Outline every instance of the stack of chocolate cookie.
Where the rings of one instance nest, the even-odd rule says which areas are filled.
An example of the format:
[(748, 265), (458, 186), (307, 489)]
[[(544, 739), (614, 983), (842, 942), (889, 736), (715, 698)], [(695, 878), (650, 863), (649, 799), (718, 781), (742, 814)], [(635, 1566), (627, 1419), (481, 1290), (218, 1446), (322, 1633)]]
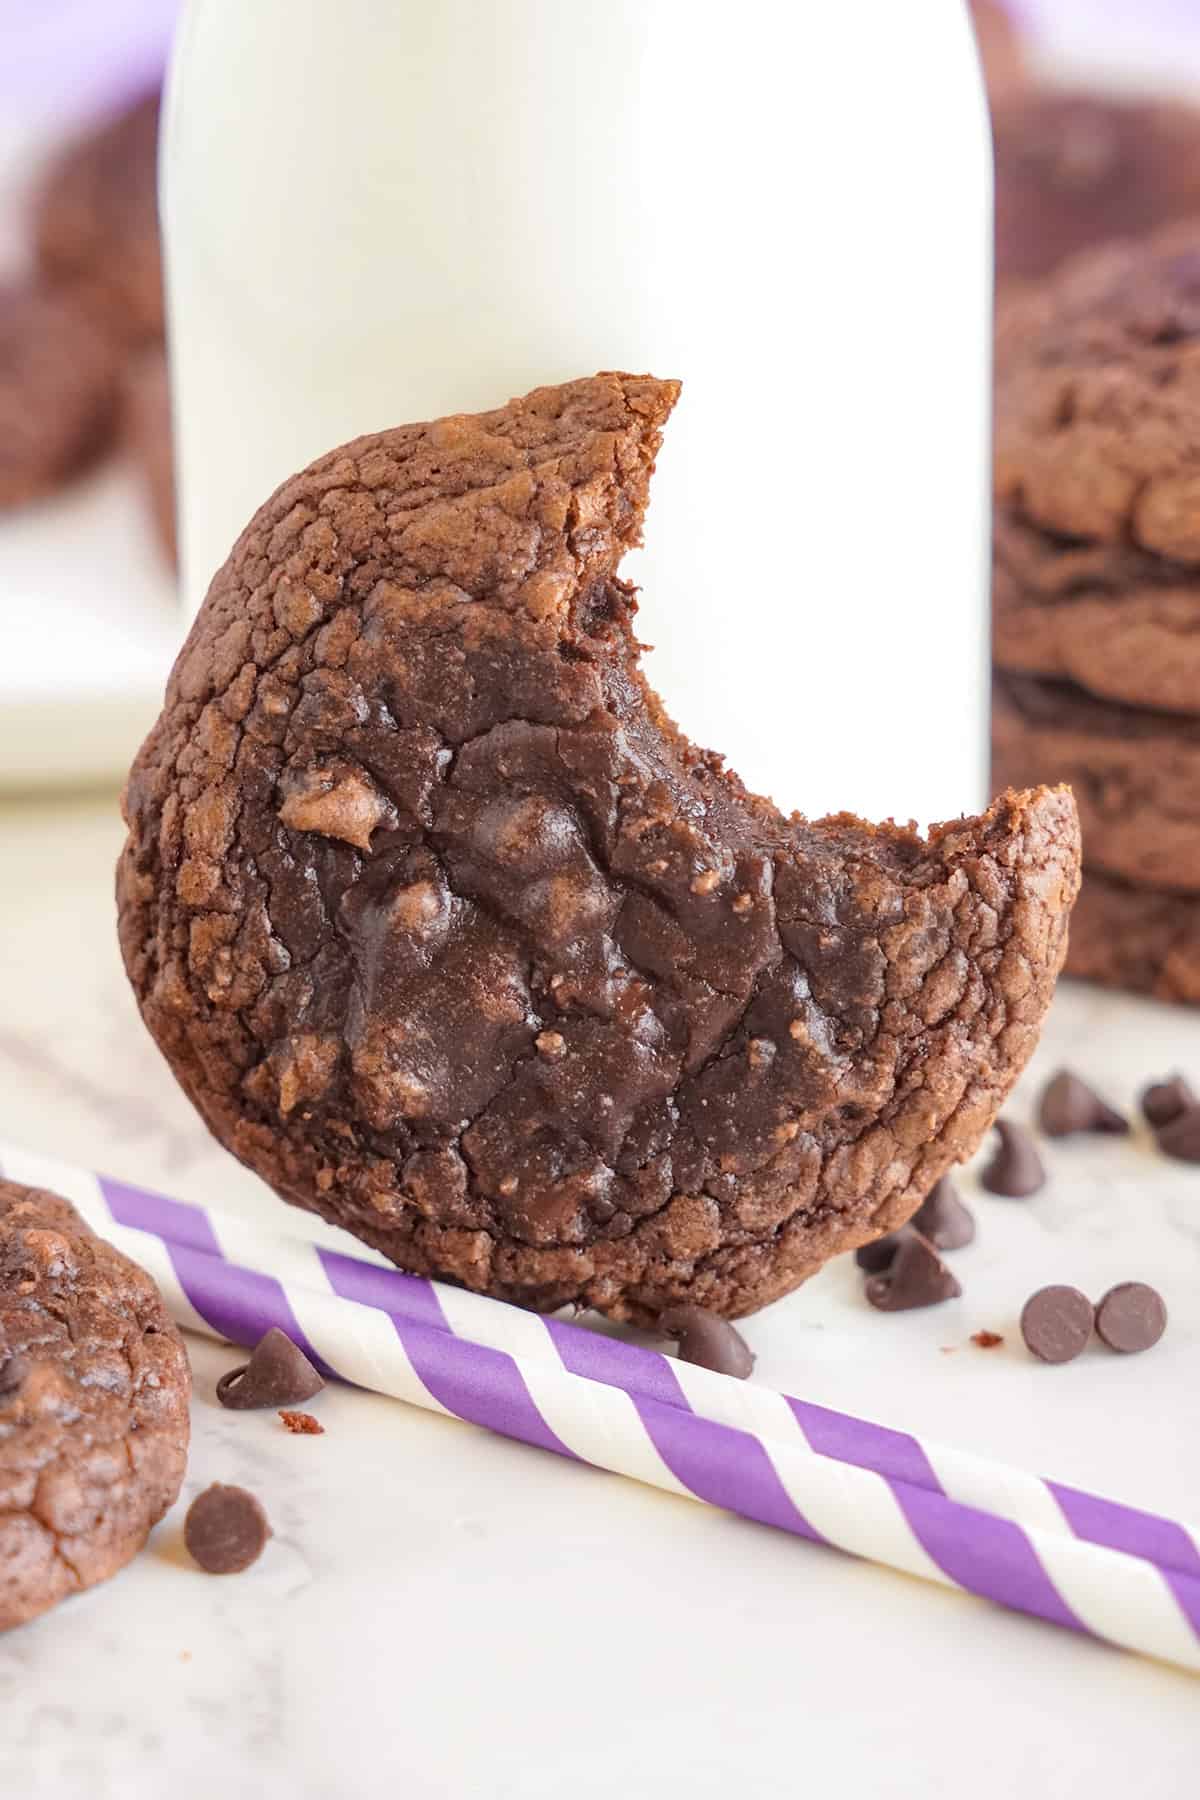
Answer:
[(993, 774), (997, 785), (1062, 780), (1075, 790), (1083, 827), (1085, 879), (1071, 928), (1068, 972), (1178, 1001), (1200, 1003), (1200, 223), (1187, 223), (1144, 241), (1116, 244), (1075, 257), (1049, 277), (1003, 299), (997, 313), (993, 630), (994, 660)]

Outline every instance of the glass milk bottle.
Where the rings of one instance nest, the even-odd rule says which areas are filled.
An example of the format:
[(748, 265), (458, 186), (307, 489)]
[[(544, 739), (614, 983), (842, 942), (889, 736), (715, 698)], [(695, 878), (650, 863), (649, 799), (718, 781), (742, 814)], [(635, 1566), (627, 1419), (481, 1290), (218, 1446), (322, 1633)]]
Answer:
[(949, 0), (912, 8), (859, 0), (805, 7), (788, 0), (603, 0), (189, 0), (176, 42), (164, 136), (163, 188), (185, 593), (192, 610), (251, 512), (292, 470), (348, 437), (412, 420), (493, 406), (534, 386), (616, 367), (682, 378), (684, 390), (658, 463), (644, 547), (624, 568), (643, 588), (640, 635), (656, 647), (647, 670), (678, 722), (786, 808), (937, 819), (978, 805), (985, 777), (988, 350), (990, 327), (990, 155), (981, 85), (965, 8)]

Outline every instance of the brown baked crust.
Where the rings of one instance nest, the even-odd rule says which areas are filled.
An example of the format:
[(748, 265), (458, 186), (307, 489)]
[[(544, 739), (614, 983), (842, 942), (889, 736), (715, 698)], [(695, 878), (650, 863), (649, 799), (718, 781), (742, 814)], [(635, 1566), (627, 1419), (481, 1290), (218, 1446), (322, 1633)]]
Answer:
[(138, 344), (163, 338), (164, 310), (157, 202), (158, 93), (152, 93), (67, 148), (50, 167), (36, 201), (33, 224), (38, 265), (50, 281), (70, 287), (110, 333), (125, 343)]
[(190, 1374), (184, 1345), (148, 1275), (90, 1232), (68, 1202), (53, 1194), (0, 1180), (0, 1630), (25, 1622), (68, 1595), (106, 1579), (131, 1559), (180, 1491), (188, 1447)]
[(1066, 969), (1070, 975), (1115, 988), (1139, 992), (1176, 1004), (1200, 1005), (1200, 897), (1144, 889), (1091, 870), (1085, 873), (1072, 920)]
[(164, 712), (130, 772), (118, 889), (122, 949), (144, 1019), (215, 1134), (285, 1197), (345, 1226), (404, 1266), (544, 1309), (573, 1301), (642, 1322), (684, 1298), (735, 1316), (788, 1291), (830, 1257), (904, 1221), (948, 1166), (973, 1151), (1034, 1044), (1062, 957), (1079, 856), (1074, 806), (1065, 792), (1004, 795), (985, 816), (916, 833), (846, 817), (790, 821), (680, 735), (638, 673), (633, 591), (614, 574), (623, 551), (638, 540), (652, 465), (677, 384), (611, 373), (534, 393), (497, 411), (367, 436), (318, 460), (265, 503), (217, 576), (169, 683)]
[(166, 353), (155, 346), (131, 360), (124, 373), (122, 417), (124, 434), (142, 479), (151, 520), (160, 545), (173, 567), (177, 562), (176, 517), (170, 394)]
[(115, 414), (117, 360), (109, 340), (71, 299), (36, 286), (0, 288), (0, 510), (16, 507), (55, 490), (88, 464), (111, 437)]
[(1008, 671), (1064, 678), (1098, 696), (1137, 707), (1187, 714), (1200, 713), (1200, 582), (1196, 571), (1125, 544), (1093, 544), (1054, 536), (1020, 518), (1010, 507), (998, 506), (993, 520), (992, 640), (995, 664)]
[(1200, 111), (1177, 101), (1125, 99), (1087, 92), (1035, 88), (992, 93), (995, 158), (996, 274), (1000, 281), (1044, 276), (1072, 256), (1113, 239), (1145, 234), (1200, 210)]
[(1000, 674), (994, 682), (992, 779), (998, 783), (1061, 782), (1071, 786), (1078, 806), (1087, 865), (1149, 887), (1187, 892), (1200, 890), (1200, 720), (1132, 709), (1096, 699), (1069, 684)]

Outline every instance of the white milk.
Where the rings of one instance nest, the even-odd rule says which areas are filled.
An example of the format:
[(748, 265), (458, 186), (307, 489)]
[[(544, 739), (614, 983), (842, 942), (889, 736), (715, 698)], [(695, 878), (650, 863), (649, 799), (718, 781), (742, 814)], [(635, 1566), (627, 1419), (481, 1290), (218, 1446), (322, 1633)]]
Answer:
[(681, 726), (786, 807), (932, 819), (976, 806), (984, 785), (990, 166), (983, 97), (965, 11), (949, 0), (934, 3), (650, 0), (189, 0), (177, 42), (164, 140), (164, 201), (186, 599), (194, 610), (242, 524), (278, 482), (315, 455), (360, 432), (462, 409), (485, 408), (536, 385), (615, 367), (683, 378), (684, 391), (658, 465), (644, 549), (625, 566), (644, 591), (640, 634), (656, 646), (649, 672)]

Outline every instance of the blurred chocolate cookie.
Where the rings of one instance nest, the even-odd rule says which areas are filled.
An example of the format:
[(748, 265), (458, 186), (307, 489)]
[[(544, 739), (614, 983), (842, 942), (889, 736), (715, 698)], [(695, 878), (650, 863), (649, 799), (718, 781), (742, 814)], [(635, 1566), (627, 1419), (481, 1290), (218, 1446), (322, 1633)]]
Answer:
[(1066, 973), (1104, 985), (1139, 992), (1169, 1002), (1200, 1005), (1200, 897), (1146, 889), (1090, 870), (1085, 873), (1071, 923)]
[(1023, 519), (1015, 506), (1003, 505), (996, 508), (993, 524), (992, 636), (995, 664), (1006, 670), (1068, 679), (1097, 696), (1131, 705), (1181, 713), (1200, 713), (1200, 582), (1195, 568), (1139, 549), (1129, 542), (1091, 543), (1045, 531)]
[(995, 149), (996, 280), (1042, 276), (1079, 251), (1129, 235), (1143, 235), (1200, 209), (1200, 111), (1175, 101), (1119, 99), (1093, 93), (1044, 89), (993, 93), (993, 133)]
[(142, 479), (154, 528), (166, 554), (173, 565), (177, 562), (176, 523), (170, 395), (166, 355), (162, 349), (151, 348), (131, 361), (124, 372), (122, 416), (124, 435)]
[(159, 97), (155, 92), (70, 146), (50, 167), (37, 199), (34, 225), (38, 262), (47, 280), (72, 288), (107, 329), (123, 342), (135, 344), (163, 337), (164, 317), (157, 204), (157, 152)]
[(1200, 452), (1196, 424), (1200, 403), (1200, 226), (1188, 221), (1143, 242), (1125, 241), (1074, 259), (1054, 276), (1001, 303), (996, 320), (994, 489), (999, 505), (1077, 549), (1080, 544), (1138, 551), (1192, 571), (1200, 570)]
[(110, 339), (72, 299), (38, 286), (0, 289), (0, 510), (15, 507), (54, 490), (91, 460), (109, 441), (114, 424), (118, 358)]
[(1032, 780), (1063, 783), (1072, 787), (1079, 810), (1087, 866), (1157, 889), (1200, 892), (1200, 720), (1133, 709), (1098, 700), (1067, 683), (997, 674), (993, 691), (993, 785), (1025, 786)]

